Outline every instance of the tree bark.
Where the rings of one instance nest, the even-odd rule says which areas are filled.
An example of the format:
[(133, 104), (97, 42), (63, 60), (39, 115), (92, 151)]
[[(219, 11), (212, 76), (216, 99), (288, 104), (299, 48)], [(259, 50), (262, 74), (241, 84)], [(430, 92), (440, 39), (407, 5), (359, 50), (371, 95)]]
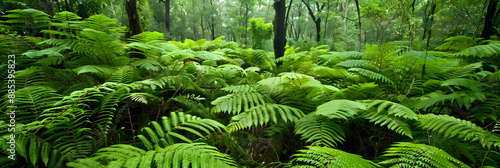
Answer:
[[(211, 35), (213, 41), (215, 38), (215, 26), (214, 17), (212, 13), (211, 18), (211, 26), (210, 24), (211, 30)], [(211, 6), (213, 6), (213, 1), (211, 0), (210, 1)]]
[(359, 41), (358, 52), (362, 51), (361, 50), (361, 45), (362, 41), (361, 36), (361, 21), (360, 10), (358, 0), (355, 0), (356, 6), (357, 7), (358, 21), (359, 34), (358, 35)]
[(130, 36), (131, 36), (142, 33), (143, 31), (140, 20), (140, 17), (137, 10), (137, 4), (136, 0), (125, 0), (126, 5), (126, 9), (128, 16), (129, 22)]
[(285, 0), (275, 0), (274, 6), (275, 12), (275, 18), (273, 24), (274, 24), (273, 29), (274, 27), (274, 49), (275, 57), (276, 59), (282, 57), (284, 54), (286, 42), (286, 38), (285, 19), (286, 10), (285, 5)]
[(161, 0), (159, 1), (165, 4), (165, 25), (168, 33), (170, 33), (171, 32), (170, 27), (170, 0)]
[(324, 38), (327, 38), (328, 22), (330, 10), (330, 0), (327, 0), (327, 13), (325, 22), (325, 26), (324, 31), (325, 29), (324, 34)]
[[(321, 22), (321, 18), (315, 16), (309, 4), (308, 4), (303, 0), (302, 1), (306, 7), (308, 11), (308, 12), (312, 19), (315, 23), (316, 29), (316, 41), (319, 42), (320, 40)], [(318, 3), (317, 2), (316, 5), (318, 12), (322, 12), (321, 11), (324, 7), (324, 3), (320, 8)]]
[(499, 0), (490, 0), (488, 6), (487, 11), (485, 16), (484, 25), (481, 36), (485, 40), (489, 40), (491, 35), (492, 34), (494, 30), (493, 25), (493, 18), (496, 16), (494, 15), (497, 7), (498, 1)]
[[(65, 10), (70, 12), (74, 12), (71, 6), (68, 1), (69, 0), (65, 0)], [(114, 10), (113, 11), (114, 13)]]
[(48, 14), (52, 16), (54, 16), (54, 13), (52, 5), (48, 0), (42, 0), (42, 2), (44, 6), (45, 10), (47, 13)]
[(345, 10), (344, 25), (344, 32), (345, 34), (347, 30), (346, 23), (347, 18), (348, 6), (348, 1), (350, 0), (346, 0), (345, 6)]

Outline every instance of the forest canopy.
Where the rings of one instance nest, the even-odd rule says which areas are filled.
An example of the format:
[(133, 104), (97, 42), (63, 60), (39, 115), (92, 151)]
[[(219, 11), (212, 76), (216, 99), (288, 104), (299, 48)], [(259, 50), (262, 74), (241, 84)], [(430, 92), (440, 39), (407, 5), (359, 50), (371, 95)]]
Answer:
[(284, 167), (434, 167), (439, 168), (462, 167), (500, 167), (500, 3), (496, 0), (226, 0), (0, 0), (0, 163), (1, 167), (76, 167)]

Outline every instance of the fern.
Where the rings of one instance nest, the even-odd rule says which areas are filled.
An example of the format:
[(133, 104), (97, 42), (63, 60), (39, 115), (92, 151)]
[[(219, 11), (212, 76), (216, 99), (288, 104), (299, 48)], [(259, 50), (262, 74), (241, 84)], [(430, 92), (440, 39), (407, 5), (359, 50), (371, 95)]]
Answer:
[(304, 115), (302, 111), (298, 109), (284, 105), (267, 103), (262, 105), (251, 108), (237, 115), (232, 117), (231, 123), (227, 126), (229, 132), (232, 132), (247, 128), (254, 126), (262, 126), (266, 125), (271, 119), (275, 123), (277, 123), (279, 119), (285, 122), (294, 122), (303, 117)]
[(400, 104), (394, 103), (389, 101), (379, 100), (371, 100), (363, 102), (367, 105), (367, 111), (361, 114), (361, 117), (367, 119), (372, 122), (381, 126), (387, 125), (390, 130), (393, 130), (398, 133), (412, 138), (412, 132), (410, 126), (405, 119), (412, 120), (416, 120), (417, 116), (412, 110)]
[(393, 167), (434, 167), (438, 168), (461, 167), (470, 167), (454, 158), (444, 151), (438, 148), (422, 144), (417, 144), (406, 142), (399, 142), (388, 148), (383, 156), (390, 157), (395, 157), (378, 163), (384, 165), (389, 165)]
[(209, 119), (205, 119), (180, 112), (171, 112), (170, 118), (166, 117), (162, 117), (161, 121), (162, 125), (161, 125), (155, 121), (150, 122), (150, 127), (146, 127), (141, 130), (142, 134), (137, 136), (146, 147), (149, 150), (161, 148), (164, 148), (175, 143), (177, 139), (187, 142), (193, 142), (185, 136), (178, 133), (181, 130), (191, 133), (200, 137), (204, 137), (202, 133), (210, 134), (212, 132), (218, 131), (222, 131), (226, 128), (223, 125), (216, 121)]
[(296, 134), (301, 134), (302, 139), (305, 139), (307, 143), (312, 143), (310, 144), (314, 146), (318, 146), (335, 147), (338, 142), (343, 142), (345, 139), (345, 133), (342, 126), (338, 124), (331, 120), (325, 119), (318, 116), (314, 116), (313, 114), (309, 114), (296, 122), (295, 129)]
[(457, 53), (455, 53), (455, 55), (460, 56), (470, 56), (482, 58), (487, 57), (491, 57), (500, 54), (500, 44), (498, 44), (492, 43), (494, 44), (480, 45), (476, 46), (467, 48)]
[(360, 74), (373, 80), (379, 80), (386, 83), (393, 85), (394, 85), (394, 82), (392, 80), (385, 76), (379, 73), (378, 73), (368, 70), (360, 68), (350, 68), (349, 71), (358, 72)]
[(444, 40), (447, 42), (435, 48), (436, 50), (453, 51), (460, 51), (470, 47), (475, 46), (481, 44), (481, 42), (482, 38), (475, 38), (463, 36), (453, 36), (455, 37), (450, 37)]
[(451, 116), (445, 115), (440, 115), (428, 114), (426, 115), (419, 115), (418, 117), (423, 127), (429, 130), (438, 132), (442, 134), (446, 137), (452, 138), (454, 137), (466, 141), (479, 141), (483, 147), (487, 148), (496, 147), (500, 147), (500, 137), (484, 129), (469, 121), (459, 119)]
[[(232, 159), (226, 154), (220, 153), (216, 148), (203, 143), (192, 143), (188, 144), (184, 143), (178, 143), (159, 149), (147, 151), (128, 145), (120, 144), (101, 149), (92, 157), (85, 159), (81, 159), (76, 162), (68, 163), (68, 167), (91, 168), (96, 166), (100, 167), (119, 168), (124, 166), (132, 168), (141, 167), (170, 167), (174, 168), (187, 167), (199, 168), (222, 167), (236, 167), (236, 165)], [(103, 163), (107, 163), (104, 166)]]
[(374, 162), (367, 160), (363, 159), (361, 156), (345, 152), (340, 150), (327, 147), (310, 146), (305, 150), (299, 150), (300, 153), (294, 154), (290, 163), (296, 166), (292, 167), (315, 167), (319, 168), (328, 167), (363, 167), (367, 168), (376, 167), (381, 167)]
[(265, 96), (257, 92), (252, 92), (248, 93), (239, 93), (229, 94), (225, 96), (217, 98), (216, 100), (212, 101), (212, 105), (216, 105), (210, 110), (215, 113), (221, 112), (225, 112), (231, 114), (239, 114), (244, 111), (248, 110), (251, 108), (259, 106), (267, 103), (270, 101), (266, 101)]
[(322, 115), (327, 117), (331, 119), (343, 119), (347, 120), (354, 117), (356, 115), (361, 111), (362, 111), (366, 110), (366, 106), (363, 104), (358, 102), (347, 100), (332, 100), (317, 107), (317, 109), (315, 112), (316, 115)]

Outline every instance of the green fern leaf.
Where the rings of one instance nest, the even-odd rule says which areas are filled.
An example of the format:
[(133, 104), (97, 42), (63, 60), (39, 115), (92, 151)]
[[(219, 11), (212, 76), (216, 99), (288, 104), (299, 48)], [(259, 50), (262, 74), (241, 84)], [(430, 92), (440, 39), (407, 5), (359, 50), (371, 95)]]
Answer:
[(461, 167), (468, 168), (469, 166), (454, 158), (450, 155), (441, 149), (423, 144), (416, 144), (408, 142), (398, 142), (388, 149), (383, 156), (390, 157), (395, 157), (390, 159), (382, 161), (378, 164), (388, 165), (392, 165), (394, 167), (431, 167), (440, 168)]
[(419, 120), (424, 128), (429, 129), (427, 130), (435, 131), (442, 134), (446, 137), (452, 138), (455, 137), (462, 140), (467, 141), (479, 141), (483, 147), (488, 148), (488, 150), (492, 146), (496, 147), (500, 147), (500, 136), (494, 134), (484, 129), (469, 121), (463, 120), (451, 116), (445, 115), (441, 115), (428, 114), (424, 115), (419, 115)]
[(363, 159), (361, 156), (345, 152), (340, 150), (327, 147), (310, 146), (305, 150), (299, 150), (300, 153), (295, 154), (291, 157), (294, 158), (289, 162), (296, 165), (292, 167), (315, 167), (319, 168), (342, 167), (361, 167), (365, 168), (380, 167), (380, 166), (373, 162), (368, 160)]
[(357, 102), (349, 100), (332, 100), (317, 107), (317, 109), (315, 113), (317, 115), (322, 115), (327, 117), (331, 119), (343, 119), (347, 120), (350, 118), (352, 118), (361, 111), (362, 111), (366, 110), (366, 106), (364, 104)]
[(216, 131), (225, 131), (225, 126), (214, 120), (209, 119), (205, 119), (180, 112), (172, 112), (170, 118), (166, 117), (162, 117), (162, 122), (163, 126), (159, 126), (161, 125), (155, 121), (150, 122), (150, 127), (146, 127), (141, 129), (142, 133), (137, 137), (142, 141), (146, 148), (150, 150), (158, 148), (163, 148), (174, 143), (176, 138), (186, 142), (191, 142), (191, 140), (185, 136), (175, 132), (184, 131), (198, 136), (199, 137), (205, 137), (202, 133), (209, 134)]
[(333, 121), (315, 116), (311, 113), (297, 121), (295, 126), (295, 130), (296, 134), (301, 134), (301, 139), (306, 139), (306, 142), (310, 143), (314, 146), (319, 146), (336, 147), (337, 143), (345, 140), (345, 133), (342, 126), (338, 124)]

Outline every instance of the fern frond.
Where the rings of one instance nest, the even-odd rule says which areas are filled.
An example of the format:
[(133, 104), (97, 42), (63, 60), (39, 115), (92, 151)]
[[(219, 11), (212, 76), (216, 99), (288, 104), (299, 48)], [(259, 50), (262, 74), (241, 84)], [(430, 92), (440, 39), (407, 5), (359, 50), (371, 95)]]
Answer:
[(378, 164), (388, 165), (392, 165), (392, 167), (431, 167), (440, 168), (461, 167), (468, 168), (469, 166), (454, 158), (450, 155), (441, 149), (423, 144), (416, 144), (408, 142), (399, 142), (389, 147), (383, 156), (390, 157), (395, 157), (390, 159), (382, 161)]
[(487, 148), (496, 147), (500, 147), (500, 136), (494, 134), (484, 129), (469, 121), (463, 120), (451, 116), (445, 115), (441, 115), (428, 114), (424, 115), (418, 115), (419, 120), (423, 127), (429, 130), (438, 132), (442, 134), (446, 137), (453, 138), (455, 137), (462, 140), (467, 141), (479, 141), (483, 147)]
[(498, 44), (492, 43), (494, 44), (480, 45), (476, 46), (467, 48), (459, 52), (454, 54), (454, 55), (458, 56), (479, 57), (479, 58), (490, 57), (496, 56), (500, 54), (500, 44)]
[(212, 132), (225, 130), (225, 126), (214, 120), (208, 119), (203, 119), (199, 117), (186, 114), (182, 112), (171, 112), (170, 118), (164, 116), (161, 120), (161, 125), (155, 121), (150, 122), (150, 127), (146, 127), (141, 129), (142, 134), (137, 136), (149, 150), (166, 147), (175, 143), (177, 139), (187, 142), (193, 142), (185, 136), (178, 133), (181, 129), (182, 130), (200, 137), (204, 137), (202, 133), (209, 134)]
[(365, 60), (346, 60), (336, 64), (338, 66), (340, 66), (348, 68), (360, 68), (364, 67), (365, 64)]
[(320, 146), (335, 147), (338, 142), (343, 142), (345, 139), (345, 132), (342, 126), (338, 124), (331, 120), (321, 118), (312, 114), (310, 114), (297, 121), (295, 126), (295, 130), (296, 134), (301, 134), (301, 139), (305, 139), (307, 143), (311, 143), (311, 145), (316, 146)]
[(112, 19), (106, 16), (102, 15), (94, 15), (87, 18), (83, 21), (83, 23), (84, 27), (89, 28), (91, 28), (95, 30), (105, 32), (109, 31), (109, 29), (114, 28), (115, 28), (117, 24), (115, 19)]
[(295, 154), (291, 157), (294, 158), (289, 162), (296, 165), (292, 167), (315, 167), (319, 168), (342, 167), (361, 167), (365, 168), (380, 167), (380, 166), (373, 162), (362, 158), (361, 156), (345, 152), (344, 151), (327, 147), (309, 146), (308, 149), (303, 150), (299, 150), (300, 153)]
[(322, 115), (331, 119), (343, 119), (347, 120), (350, 118), (352, 118), (361, 111), (367, 110), (365, 104), (349, 100), (332, 100), (317, 107), (317, 109), (315, 113), (317, 115)]
[(329, 67), (337, 64), (343, 61), (351, 59), (360, 59), (366, 56), (364, 53), (358, 52), (329, 52), (329, 53), (322, 55), (318, 56), (319, 60), (319, 62), (318, 64), (322, 65), (329, 66)]
[(415, 120), (417, 119), (417, 115), (414, 111), (407, 107), (403, 105), (389, 101), (383, 100), (368, 100), (364, 101), (361, 101), (367, 105), (367, 109), (373, 108), (374, 110), (376, 107), (376, 112), (379, 113), (386, 111), (388, 115), (392, 115), (398, 117), (402, 117), (400, 118)]
[(356, 72), (360, 74), (373, 80), (379, 80), (386, 83), (393, 85), (394, 85), (394, 82), (392, 80), (385, 76), (379, 73), (364, 69), (360, 68), (350, 68), (347, 70), (351, 71)]
[(268, 124), (268, 122), (272, 120), (275, 123), (277, 123), (279, 118), (285, 122), (292, 122), (296, 121), (304, 116), (303, 112), (300, 110), (289, 106), (277, 104), (273, 104), (267, 103), (269, 104), (265, 104), (251, 108), (237, 115), (232, 117), (232, 121), (227, 127), (229, 132), (232, 132), (247, 128), (254, 126), (263, 126)]
[(248, 93), (235, 93), (220, 97), (215, 100), (210, 104), (215, 105), (212, 109), (211, 111), (215, 113), (222, 112), (223, 112), (231, 114), (239, 114), (244, 111), (248, 110), (251, 108), (259, 106), (269, 102), (265, 100), (265, 96), (259, 93), (255, 92), (252, 92)]
[(192, 143), (188, 144), (184, 143), (179, 143), (155, 150), (145, 151), (130, 145), (115, 145), (105, 148), (100, 149), (93, 157), (85, 159), (81, 159), (76, 162), (66, 164), (70, 167), (86, 168), (99, 167), (117, 168), (124, 167), (134, 168), (147, 167), (166, 167), (179, 168), (183, 167), (202, 168), (207, 168), (218, 167), (222, 168), (231, 167), (236, 167), (236, 164), (229, 155), (219, 152), (215, 147), (202, 143)]
[(446, 43), (442, 44), (434, 49), (437, 49), (435, 50), (450, 51), (460, 51), (473, 46), (479, 45), (482, 38), (477, 38), (462, 36), (455, 36), (445, 39)]
[(413, 120), (417, 120), (417, 115), (412, 110), (405, 106), (393, 102), (382, 100), (366, 100), (368, 101), (361, 101), (366, 104), (368, 110), (365, 112), (360, 114), (360, 117), (367, 119), (372, 122), (381, 126), (387, 125), (388, 128), (398, 133), (412, 138), (412, 131), (409, 125), (405, 119)]

